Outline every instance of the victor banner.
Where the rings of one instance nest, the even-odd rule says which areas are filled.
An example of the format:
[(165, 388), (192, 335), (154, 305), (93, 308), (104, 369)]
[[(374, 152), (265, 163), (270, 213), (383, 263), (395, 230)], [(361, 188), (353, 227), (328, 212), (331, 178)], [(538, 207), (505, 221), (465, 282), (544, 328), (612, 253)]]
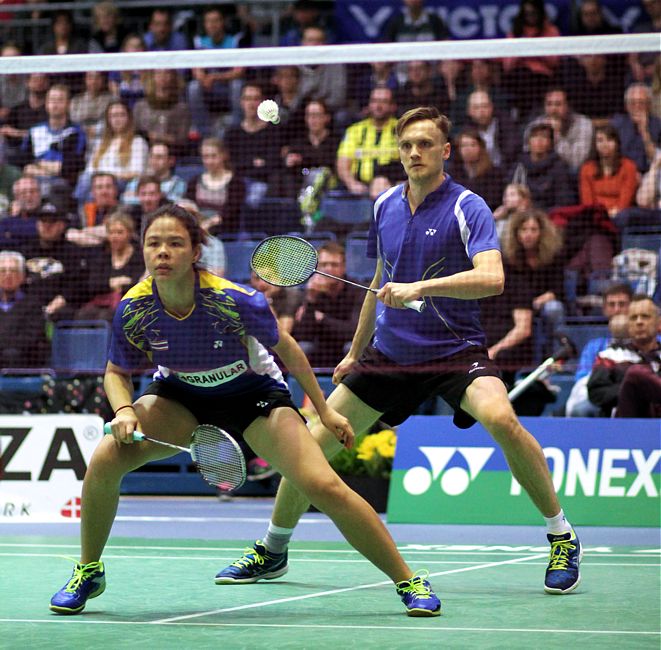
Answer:
[(103, 422), (100, 417), (91, 415), (36, 415), (32, 416), (0, 416), (0, 523), (77, 522), (80, 517), (80, 501), (83, 479), (92, 454), (103, 434)]
[[(502, 452), (488, 433), (478, 424), (467, 430), (456, 429), (449, 416), (414, 416), (398, 428), (398, 436), (388, 504), (388, 521), (394, 523), (537, 524), (541, 517), (521, 487), (512, 477)], [(522, 418), (522, 422), (535, 436), (543, 448), (560, 501), (569, 518), (578, 525), (629, 526), (659, 526), (661, 522), (661, 423), (657, 420), (545, 418)]]

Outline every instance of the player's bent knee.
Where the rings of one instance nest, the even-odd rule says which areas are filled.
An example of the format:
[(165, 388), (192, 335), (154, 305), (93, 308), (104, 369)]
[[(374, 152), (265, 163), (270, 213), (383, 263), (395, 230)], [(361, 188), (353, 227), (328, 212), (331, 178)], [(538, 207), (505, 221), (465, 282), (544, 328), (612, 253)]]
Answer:
[(493, 435), (497, 437), (507, 436), (515, 433), (521, 427), (514, 411), (509, 403), (505, 405), (495, 404), (490, 408), (485, 410), (485, 414), (480, 419), (482, 425)]

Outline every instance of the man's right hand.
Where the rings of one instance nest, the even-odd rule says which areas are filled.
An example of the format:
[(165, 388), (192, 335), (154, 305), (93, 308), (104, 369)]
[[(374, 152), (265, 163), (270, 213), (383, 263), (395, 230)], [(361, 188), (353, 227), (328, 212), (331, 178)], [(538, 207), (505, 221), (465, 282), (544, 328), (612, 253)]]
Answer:
[(349, 354), (348, 354), (339, 362), (335, 369), (332, 378), (333, 385), (339, 385), (344, 377), (350, 373), (354, 368), (357, 362), (356, 358)]

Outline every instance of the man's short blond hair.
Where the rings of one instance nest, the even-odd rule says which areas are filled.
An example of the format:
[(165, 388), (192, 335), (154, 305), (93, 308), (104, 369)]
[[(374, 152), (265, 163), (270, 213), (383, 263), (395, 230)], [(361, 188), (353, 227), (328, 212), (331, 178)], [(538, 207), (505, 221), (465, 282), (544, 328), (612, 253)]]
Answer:
[(396, 126), (396, 135), (399, 140), (405, 128), (411, 124), (419, 121), (428, 120), (432, 121), (443, 135), (446, 142), (448, 141), (451, 127), (451, 123), (448, 117), (438, 111), (438, 109), (432, 106), (425, 106), (411, 109), (405, 112), (399, 119)]

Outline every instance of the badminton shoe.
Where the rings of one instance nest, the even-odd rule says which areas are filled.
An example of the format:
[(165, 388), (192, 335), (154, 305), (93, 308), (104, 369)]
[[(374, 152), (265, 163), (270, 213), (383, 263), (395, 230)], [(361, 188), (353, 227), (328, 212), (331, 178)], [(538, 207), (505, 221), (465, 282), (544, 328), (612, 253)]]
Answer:
[(63, 588), (58, 591), (52, 598), (50, 602), (50, 610), (60, 614), (78, 614), (84, 609), (88, 599), (96, 597), (102, 594), (106, 588), (105, 573), (103, 562), (92, 562), (84, 565), (76, 562), (72, 576)]
[(441, 602), (433, 591), (427, 578), (429, 573), (425, 571), (418, 571), (408, 580), (396, 583), (396, 591), (405, 605), (408, 616), (419, 617), (424, 617), (439, 616), (441, 613)]
[(578, 538), (573, 530), (563, 534), (548, 534), (547, 537), (551, 545), (550, 558), (545, 577), (544, 590), (550, 594), (565, 594), (574, 590), (579, 584), (581, 579), (579, 566), (584, 552)]
[(260, 580), (269, 580), (277, 578), (288, 572), (287, 552), (276, 554), (269, 552), (259, 539), (255, 542), (254, 547), (245, 549), (242, 557), (218, 573), (215, 578), (215, 584), (243, 584), (254, 583)]

